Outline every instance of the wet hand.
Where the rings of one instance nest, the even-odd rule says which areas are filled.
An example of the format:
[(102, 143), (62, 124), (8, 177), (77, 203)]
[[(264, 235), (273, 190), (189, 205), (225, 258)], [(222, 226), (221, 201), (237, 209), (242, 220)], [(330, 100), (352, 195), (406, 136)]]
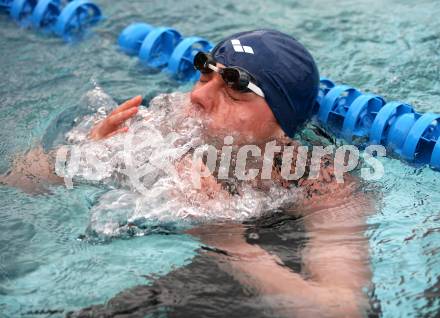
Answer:
[(129, 128), (120, 126), (127, 120), (132, 117), (138, 112), (138, 108), (142, 101), (142, 96), (137, 96), (125, 102), (115, 109), (103, 120), (94, 126), (91, 131), (89, 137), (93, 140), (99, 140), (105, 138), (107, 138), (119, 133), (126, 132)]

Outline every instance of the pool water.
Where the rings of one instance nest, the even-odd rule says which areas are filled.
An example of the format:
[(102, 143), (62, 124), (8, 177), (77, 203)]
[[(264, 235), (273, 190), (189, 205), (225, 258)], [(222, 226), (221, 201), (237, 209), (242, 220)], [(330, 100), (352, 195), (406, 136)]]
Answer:
[[(200, 35), (214, 42), (233, 32), (262, 27), (277, 28), (298, 38), (310, 49), (319, 65), (321, 75), (327, 76), (339, 83), (348, 83), (363, 90), (383, 95), (388, 100), (396, 99), (408, 102), (418, 110), (440, 112), (440, 21), (440, 7), (437, 1), (391, 0), (386, 2), (375, 0), (345, 1), (331, 2), (322, 0), (300, 1), (223, 1), (217, 4), (205, 5), (198, 1), (113, 1), (97, 0), (107, 19), (96, 28), (93, 37), (74, 45), (66, 45), (57, 38), (43, 36), (33, 31), (20, 29), (5, 15), (0, 15), (0, 47), (2, 82), (0, 89), (0, 133), (0, 172), (6, 171), (15, 155), (57, 135), (56, 118), (73, 109), (75, 115), (86, 112), (83, 97), (98, 86), (118, 103), (140, 93), (148, 100), (160, 93), (189, 90), (192, 85), (177, 83), (162, 73), (142, 68), (137, 58), (129, 57), (117, 51), (116, 40), (120, 31), (131, 22), (143, 22), (174, 27), (185, 35)], [(190, 263), (197, 254), (200, 243), (190, 236), (162, 229), (140, 237), (114, 239), (109, 242), (92, 242), (80, 239), (87, 231), (91, 210), (106, 189), (89, 184), (82, 184), (70, 189), (61, 186), (52, 188), (52, 194), (32, 196), (10, 187), (0, 186), (0, 313), (7, 317), (63, 316), (69, 311), (104, 302), (128, 288), (149, 283), (174, 269)], [(417, 169), (392, 159), (384, 158), (385, 177), (377, 183), (382, 193), (380, 209), (367, 220), (373, 281), (383, 317), (435, 317), (440, 312), (440, 214), (439, 173), (426, 168)]]

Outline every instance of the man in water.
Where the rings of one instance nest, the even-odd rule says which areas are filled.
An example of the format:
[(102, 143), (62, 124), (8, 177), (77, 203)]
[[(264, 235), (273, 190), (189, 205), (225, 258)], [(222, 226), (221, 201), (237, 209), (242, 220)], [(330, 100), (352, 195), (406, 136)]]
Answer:
[[(306, 317), (326, 316), (331, 317), (363, 317), (370, 306), (364, 288), (370, 288), (371, 275), (368, 263), (368, 243), (364, 235), (365, 217), (374, 210), (368, 199), (354, 187), (356, 183), (352, 177), (347, 176), (343, 184), (336, 184), (331, 160), (327, 158), (322, 162), (319, 177), (310, 180), (306, 176), (292, 182), (287, 182), (279, 177), (279, 166), (275, 165), (273, 172), (274, 180), (286, 187), (300, 187), (304, 189), (305, 199), (287, 212), (302, 216), (309, 239), (306, 247), (302, 252), (302, 273), (297, 273), (282, 264), (281, 260), (256, 244), (249, 244), (244, 237), (245, 228), (241, 225), (205, 225), (189, 231), (208, 245), (224, 252), (226, 256), (216, 253), (217, 257), (226, 259), (227, 263), (221, 260), (222, 268), (233, 275), (235, 279), (251, 287), (263, 295), (277, 298), (277, 310), (280, 315)], [(195, 85), (190, 95), (191, 102), (204, 117), (208, 118), (208, 133), (221, 136), (234, 135), (238, 144), (252, 144), (262, 147), (270, 141), (286, 144), (295, 144), (292, 139), (311, 116), (319, 88), (319, 74), (312, 56), (298, 41), (281, 32), (269, 30), (257, 30), (235, 34), (221, 41), (210, 53), (204, 52), (198, 54), (195, 59), (195, 66), (201, 73), (200, 79)], [(129, 128), (122, 126), (128, 119), (135, 116), (142, 101), (142, 97), (138, 96), (117, 107), (111, 114), (92, 129), (89, 135), (91, 139), (98, 140), (127, 132)], [(215, 177), (209, 176), (203, 184), (218, 192), (228, 192)]]
[[(369, 305), (361, 289), (369, 286), (370, 273), (367, 265), (363, 263), (368, 252), (362, 229), (364, 218), (371, 208), (361, 193), (347, 193), (352, 185), (348, 180), (344, 186), (336, 185), (331, 167), (322, 168), (320, 178), (316, 180), (299, 179), (298, 184), (306, 189), (307, 199), (295, 211), (304, 217), (306, 230), (312, 234), (303, 256), (303, 263), (308, 279), (279, 264), (279, 260), (258, 246), (248, 244), (244, 238), (242, 227), (236, 226), (233, 236), (229, 230), (224, 237), (209, 234), (223, 232), (214, 226), (201, 227), (190, 232), (201, 237), (204, 242), (238, 256), (230, 259), (231, 271), (236, 274), (237, 279), (242, 280), (266, 294), (278, 294), (294, 300), (286, 310), (302, 316), (328, 315), (334, 317), (360, 317)], [(291, 37), (276, 31), (261, 30), (235, 34), (223, 40), (208, 54), (199, 54), (195, 60), (195, 67), (201, 71), (201, 76), (191, 92), (191, 102), (209, 118), (209, 131), (217, 133), (225, 132), (238, 136), (243, 144), (248, 143), (262, 145), (273, 140), (281, 141), (293, 136), (311, 116), (319, 86), (319, 75), (313, 58), (303, 46)], [(128, 130), (119, 126), (136, 113), (142, 99), (138, 96), (122, 105), (91, 131), (91, 138), (99, 139)]]

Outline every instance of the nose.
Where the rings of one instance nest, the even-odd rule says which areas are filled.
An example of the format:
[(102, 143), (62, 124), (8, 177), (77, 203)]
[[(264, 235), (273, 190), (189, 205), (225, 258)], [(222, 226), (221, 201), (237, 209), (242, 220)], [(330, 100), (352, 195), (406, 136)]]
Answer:
[(191, 102), (199, 105), (207, 112), (211, 112), (216, 109), (219, 101), (219, 93), (222, 87), (223, 82), (218, 74), (214, 74), (214, 76), (208, 81), (203, 83), (199, 83), (195, 85), (191, 93), (190, 98)]

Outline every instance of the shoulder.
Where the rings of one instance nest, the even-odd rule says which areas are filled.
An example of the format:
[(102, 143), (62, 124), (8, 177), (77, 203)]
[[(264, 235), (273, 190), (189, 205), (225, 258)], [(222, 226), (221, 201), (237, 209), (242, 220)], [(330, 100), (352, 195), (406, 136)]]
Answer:
[(321, 197), (331, 195), (331, 196), (346, 195), (353, 193), (359, 185), (359, 180), (354, 176), (348, 173), (344, 174), (343, 179), (339, 180), (335, 177), (334, 168), (334, 161), (332, 155), (326, 155), (321, 159), (318, 173), (314, 174), (310, 173), (310, 160), (308, 163), (305, 175), (298, 180), (297, 185), (303, 189), (305, 195), (305, 199), (312, 200), (317, 197)]
[[(274, 159), (273, 174), (275, 180), (284, 187), (296, 187), (302, 190), (303, 194), (303, 199), (298, 204), (310, 206), (322, 205), (324, 202), (327, 207), (330, 203), (348, 199), (357, 193), (361, 187), (361, 182), (356, 176), (349, 173), (344, 173), (341, 179), (340, 173), (336, 179), (335, 170), (334, 155), (328, 154), (315, 158), (313, 152), (314, 147), (308, 147), (301, 145), (298, 141), (290, 140), (284, 140), (284, 146), (293, 146), (293, 154), (290, 168), (292, 172), (302, 170), (298, 166), (303, 166), (303, 173), (293, 180), (287, 180), (283, 177), (282, 173), (283, 159), (281, 154)], [(307, 149), (302, 153), (307, 156), (304, 161), (299, 160), (300, 147)]]

